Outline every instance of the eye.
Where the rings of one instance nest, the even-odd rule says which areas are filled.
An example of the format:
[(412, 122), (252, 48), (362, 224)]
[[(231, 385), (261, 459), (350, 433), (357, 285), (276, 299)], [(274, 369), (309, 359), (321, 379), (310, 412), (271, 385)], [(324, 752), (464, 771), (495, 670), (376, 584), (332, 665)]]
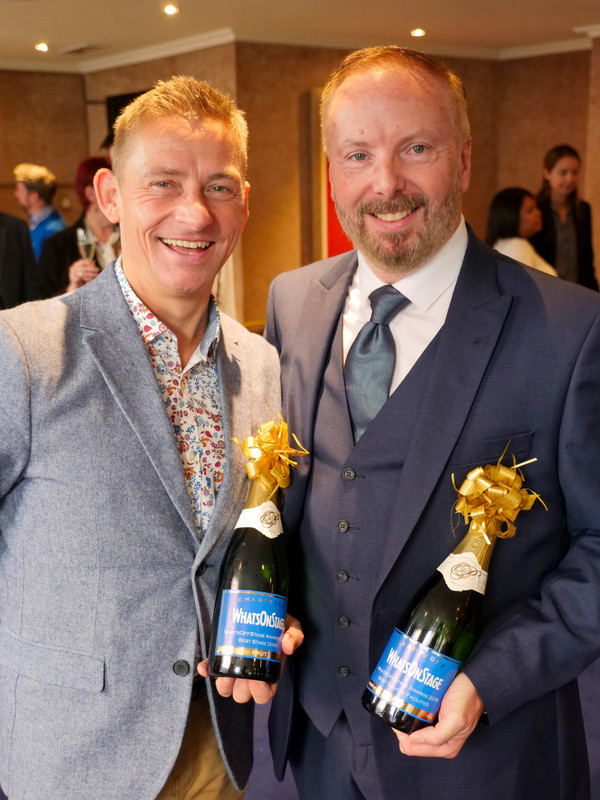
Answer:
[(362, 161), (366, 160), (366, 154), (362, 152), (358, 152), (351, 155), (350, 158), (352, 160), (361, 162)]
[(418, 145), (415, 145), (411, 148), (412, 152), (418, 155), (421, 154), (425, 153), (427, 149), (425, 145), (420, 144), (416, 144)]

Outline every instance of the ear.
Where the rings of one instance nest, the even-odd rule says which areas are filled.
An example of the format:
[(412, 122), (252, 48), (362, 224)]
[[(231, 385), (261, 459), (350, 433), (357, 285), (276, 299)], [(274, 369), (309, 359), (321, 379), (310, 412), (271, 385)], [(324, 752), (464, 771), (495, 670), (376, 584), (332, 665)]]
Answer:
[(244, 194), (244, 225), (245, 225), (249, 215), (249, 204), (248, 200), (250, 185), (247, 181), (245, 181), (243, 190)]
[(112, 170), (105, 168), (101, 168), (96, 174), (94, 178), (94, 187), (99, 207), (109, 221), (115, 224), (119, 222), (121, 218), (121, 210), (120, 193), (117, 180)]
[(472, 142), (471, 137), (467, 137), (463, 145), (460, 158), (461, 160), (461, 164), (459, 180), (459, 186), (461, 193), (465, 193), (468, 189), (470, 181), (471, 171), (471, 146)]

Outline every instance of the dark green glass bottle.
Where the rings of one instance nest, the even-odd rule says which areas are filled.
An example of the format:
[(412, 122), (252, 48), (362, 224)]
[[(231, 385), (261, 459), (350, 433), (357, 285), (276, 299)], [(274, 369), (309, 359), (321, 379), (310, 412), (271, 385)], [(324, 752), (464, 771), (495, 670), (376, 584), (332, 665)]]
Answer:
[(443, 695), (476, 641), (488, 569), (496, 538), (493, 534), (488, 541), (480, 534), (470, 529), (464, 538), (417, 594), (406, 615), (400, 620), (373, 673), (362, 696), (362, 703), (372, 714), (396, 729), (407, 733), (435, 723)]
[(283, 657), (281, 644), (285, 628), (288, 586), (288, 565), (285, 540), (278, 508), (278, 490), (268, 499), (270, 489), (259, 480), (252, 480), (245, 508), (237, 524), (222, 565), (214, 612), (209, 657), (210, 674), (215, 677), (220, 676), (251, 679), (274, 683), (279, 679)]

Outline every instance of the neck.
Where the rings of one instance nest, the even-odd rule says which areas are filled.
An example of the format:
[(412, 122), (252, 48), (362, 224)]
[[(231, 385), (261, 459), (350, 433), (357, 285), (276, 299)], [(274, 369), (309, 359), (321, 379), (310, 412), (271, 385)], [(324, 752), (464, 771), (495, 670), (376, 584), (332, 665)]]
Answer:
[(101, 242), (106, 242), (114, 231), (114, 224), (110, 222), (97, 206), (89, 206), (84, 215), (85, 221), (95, 238)]

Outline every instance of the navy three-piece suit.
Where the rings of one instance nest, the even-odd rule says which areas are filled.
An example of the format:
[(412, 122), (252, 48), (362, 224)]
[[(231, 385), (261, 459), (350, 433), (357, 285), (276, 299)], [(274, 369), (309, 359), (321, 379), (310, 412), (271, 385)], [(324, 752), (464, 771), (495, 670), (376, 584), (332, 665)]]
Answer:
[[(327, 737), (343, 711), (358, 745), (373, 745), (382, 797), (457, 800), (581, 800), (589, 796), (588, 770), (576, 675), (600, 654), (600, 298), (597, 294), (520, 265), (488, 248), (469, 232), (469, 244), (444, 326), (356, 444), (353, 440), (343, 384), (341, 335), (344, 301), (358, 260), (353, 252), (280, 275), (270, 289), (267, 336), (281, 354), (284, 417), (312, 457), (301, 460), (285, 498), (285, 518), (297, 548), (290, 609), (303, 623), (306, 640), (284, 673), (271, 718), (272, 744), (278, 774), (284, 770), (298, 702), (322, 735)], [(453, 549), (466, 528), (453, 513), (457, 484), (476, 466), (496, 463), (510, 439), (508, 453), (519, 461), (538, 458), (524, 468), (525, 484), (545, 500), (518, 517), (516, 537), (498, 542), (492, 559), (484, 610), (485, 630), (464, 668), (482, 698), (487, 712), (455, 760), (412, 758), (401, 755), (394, 732), (361, 708), (362, 691), (391, 633), (415, 592)]]

